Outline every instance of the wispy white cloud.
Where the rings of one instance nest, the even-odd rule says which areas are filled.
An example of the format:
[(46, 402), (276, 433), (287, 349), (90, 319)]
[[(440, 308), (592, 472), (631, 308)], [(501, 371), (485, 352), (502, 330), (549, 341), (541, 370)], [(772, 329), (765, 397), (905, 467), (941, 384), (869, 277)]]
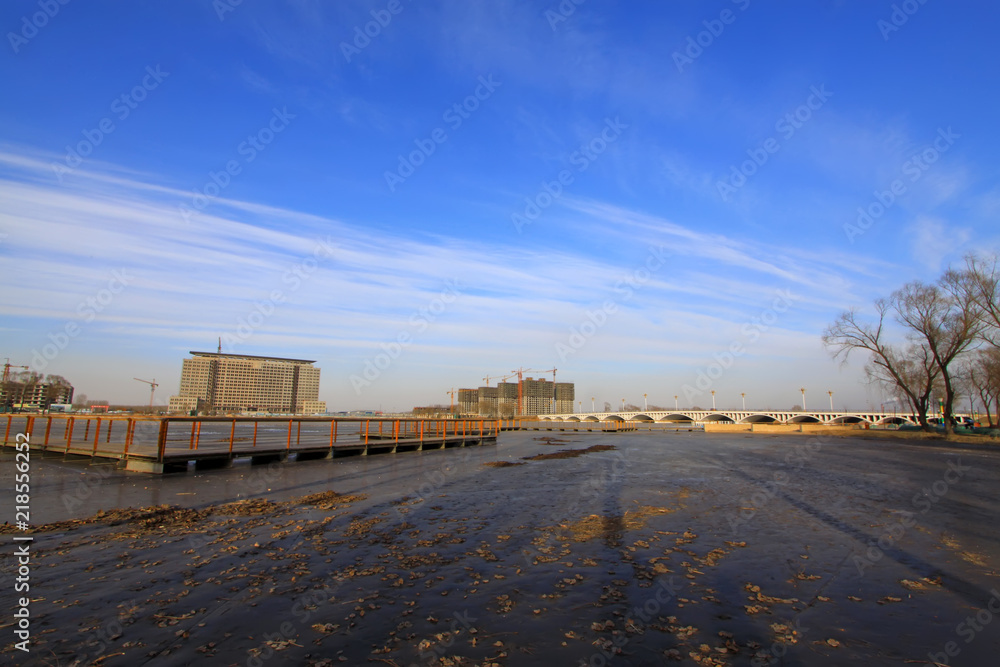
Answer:
[[(795, 291), (799, 309), (814, 310), (829, 306), (831, 291), (850, 291), (857, 272), (846, 270), (841, 257), (826, 258), (789, 248), (762, 247), (717, 233), (699, 231), (650, 215), (591, 200), (567, 199), (569, 208), (621, 238), (647, 237), (639, 252), (623, 257), (547, 247), (524, 247), (371, 229), (333, 219), (248, 201), (221, 199), (187, 224), (176, 208), (189, 193), (90, 165), (62, 186), (45, 177), (46, 161), (11, 148), (0, 153), (0, 227), (7, 235), (3, 248), (9, 287), (0, 294), (0, 310), (17, 321), (15, 337), (26, 352), (44, 343), (46, 335), (72, 321), (82, 324), (88, 350), (100, 339), (110, 349), (137, 341), (166, 350), (190, 350), (231, 331), (276, 291), (281, 297), (272, 314), (243, 345), (243, 351), (320, 357), (329, 369), (325, 377), (340, 400), (351, 401), (346, 376), (361, 369), (365, 359), (403, 332), (413, 335), (414, 344), (386, 377), (414, 380), (428, 364), (439, 368), (517, 365), (528, 359), (559, 362), (555, 346), (589, 310), (610, 299), (620, 306), (613, 320), (566, 368), (581, 374), (614, 360), (627, 365), (697, 365), (740, 335), (737, 330), (784, 288)], [(93, 322), (82, 323), (79, 307), (105, 287), (114, 269), (135, 278)], [(788, 317), (758, 350), (790, 355), (814, 334), (796, 331), (795, 317)], [(650, 248), (668, 251), (668, 266), (645, 277), (628, 298), (616, 287), (639, 274)], [(421, 329), (413, 322), (453, 283), (460, 295)], [(323, 241), (332, 248), (332, 256), (318, 256), (315, 270), (295, 278)], [(467, 382), (478, 383), (477, 370)]]

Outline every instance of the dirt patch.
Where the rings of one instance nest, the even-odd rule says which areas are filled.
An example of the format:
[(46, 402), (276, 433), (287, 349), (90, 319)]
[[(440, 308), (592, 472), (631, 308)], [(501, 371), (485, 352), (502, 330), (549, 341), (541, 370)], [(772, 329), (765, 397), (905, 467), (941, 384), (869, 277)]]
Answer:
[(327, 491), (308, 495), (295, 499), (283, 504), (290, 505), (307, 505), (314, 506), (320, 509), (333, 509), (365, 499), (365, 495), (345, 495), (337, 493), (333, 491)]
[(549, 454), (540, 454), (528, 457), (522, 457), (523, 460), (533, 461), (559, 459), (574, 458), (585, 454), (604, 451), (615, 450), (618, 448), (613, 445), (596, 445), (583, 449), (562, 450)]
[(570, 444), (571, 441), (547, 436), (533, 438), (535, 440), (544, 445), (555, 445)]
[(670, 513), (675, 511), (669, 508), (646, 506), (640, 506), (633, 510), (628, 511), (620, 515), (590, 515), (572, 523), (558, 526), (560, 529), (567, 530), (574, 541), (581, 542), (596, 539), (608, 540), (620, 536), (625, 530), (637, 530), (643, 528), (650, 517)]
[(521, 462), (499, 461), (484, 462), (482, 465), (486, 467), (490, 467), (501, 468), (525, 465), (525, 463)]
[[(90, 517), (30, 526), (33, 532), (67, 531), (90, 525), (125, 526), (131, 533), (143, 533), (189, 527), (214, 515), (231, 516), (279, 516), (281, 510), (291, 510), (304, 504), (322, 509), (335, 509), (364, 499), (365, 495), (342, 495), (332, 491), (327, 491), (305, 496), (281, 503), (258, 499), (245, 500), (217, 505), (212, 505), (202, 509), (183, 508), (175, 505), (167, 505), (118, 509), (107, 511), (102, 510)], [(14, 524), (0, 525), (0, 534), (19, 532)]]

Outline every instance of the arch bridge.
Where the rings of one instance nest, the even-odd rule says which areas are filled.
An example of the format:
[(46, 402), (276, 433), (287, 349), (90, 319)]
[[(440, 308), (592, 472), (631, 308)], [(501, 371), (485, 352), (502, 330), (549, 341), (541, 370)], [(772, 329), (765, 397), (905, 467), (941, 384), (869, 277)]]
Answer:
[(915, 414), (895, 412), (891, 413), (863, 411), (855, 412), (831, 411), (761, 411), (739, 410), (674, 410), (670, 411), (625, 411), (537, 415), (540, 421), (584, 422), (621, 421), (656, 423), (720, 423), (747, 424), (760, 423), (793, 424), (811, 423), (828, 425), (851, 424), (887, 425), (918, 424)]

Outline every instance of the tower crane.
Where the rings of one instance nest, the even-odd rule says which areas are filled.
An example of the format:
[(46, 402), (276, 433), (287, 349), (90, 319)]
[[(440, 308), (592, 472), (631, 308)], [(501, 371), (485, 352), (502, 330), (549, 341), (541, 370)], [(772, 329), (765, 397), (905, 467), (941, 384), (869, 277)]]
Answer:
[[(26, 370), (30, 370), (30, 366), (15, 365), (10, 363), (10, 359), (7, 357), (3, 369), (2, 380), (2, 384), (0, 384), (0, 390), (5, 394), (4, 403), (0, 406), (6, 411), (8, 402), (13, 403), (13, 397), (7, 394), (8, 386), (10, 379), (10, 368), (18, 368)], [(19, 400), (23, 401), (23, 397)]]
[(150, 401), (149, 406), (152, 411), (153, 403), (153, 398), (155, 393), (155, 389), (160, 385), (155, 381), (155, 378), (151, 381), (144, 380), (139, 378), (133, 378), (133, 379), (150, 385), (151, 391)]
[(511, 371), (512, 375), (509, 377), (517, 376), (518, 380), (517, 412), (517, 416), (521, 416), (523, 412), (522, 388), (523, 374), (525, 371), (531, 369), (524, 369), (522, 367)]
[(552, 402), (549, 407), (550, 410), (555, 411), (555, 387), (557, 367), (552, 369), (541, 370), (533, 369), (527, 369), (526, 373), (527, 372), (549, 373), (550, 371), (553, 375), (553, 395)]
[(10, 358), (6, 358), (4, 366), (2, 378), (2, 382), (5, 384), (10, 381), (10, 368), (18, 368), (28, 370), (31, 368), (27, 366), (10, 364)]
[(453, 415), (454, 413), (454, 399), (456, 391), (453, 387), (450, 391), (446, 391), (445, 393), (450, 395), (451, 399), (451, 402), (450, 411)]
[[(500, 382), (507, 378), (504, 377), (488, 375), (481, 379), (486, 383), (487, 388), (488, 387), (489, 387), (490, 380), (496, 378), (500, 378)], [(511, 376), (507, 376), (505, 377), (509, 377)]]

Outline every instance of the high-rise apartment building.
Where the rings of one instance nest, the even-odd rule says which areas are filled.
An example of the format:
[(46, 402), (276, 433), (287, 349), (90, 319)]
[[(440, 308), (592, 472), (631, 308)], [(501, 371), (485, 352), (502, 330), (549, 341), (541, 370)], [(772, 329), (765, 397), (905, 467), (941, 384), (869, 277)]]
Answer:
[[(537, 380), (529, 377), (521, 381), (521, 415), (533, 415), (574, 412), (575, 389), (573, 383), (554, 383), (541, 378)], [(474, 414), (493, 417), (512, 417), (518, 415), (518, 383), (501, 382), (495, 387), (481, 387), (477, 389), (459, 389), (459, 408), (463, 414)]]
[(479, 391), (475, 389), (458, 389), (458, 406), (460, 414), (478, 414), (479, 406)]
[(241, 411), (295, 413), (325, 411), (325, 406), (318, 399), (320, 369), (313, 367), (314, 361), (260, 356), (190, 351), (192, 357), (183, 361), (179, 395), (170, 398), (170, 411), (189, 411), (203, 405), (211, 409), (228, 412)]
[(554, 391), (553, 383), (541, 378), (537, 380), (529, 377), (522, 381), (522, 414), (529, 415), (551, 414)]
[(559, 382), (554, 384), (554, 402), (555, 404), (554, 413), (561, 414), (574, 413), (576, 409), (575, 403), (575, 387), (574, 383)]
[(72, 404), (74, 389), (70, 384), (57, 384), (41, 382), (28, 383), (14, 382), (8, 382), (6, 386), (0, 387), (0, 405), (3, 409), (46, 410), (53, 404)]

